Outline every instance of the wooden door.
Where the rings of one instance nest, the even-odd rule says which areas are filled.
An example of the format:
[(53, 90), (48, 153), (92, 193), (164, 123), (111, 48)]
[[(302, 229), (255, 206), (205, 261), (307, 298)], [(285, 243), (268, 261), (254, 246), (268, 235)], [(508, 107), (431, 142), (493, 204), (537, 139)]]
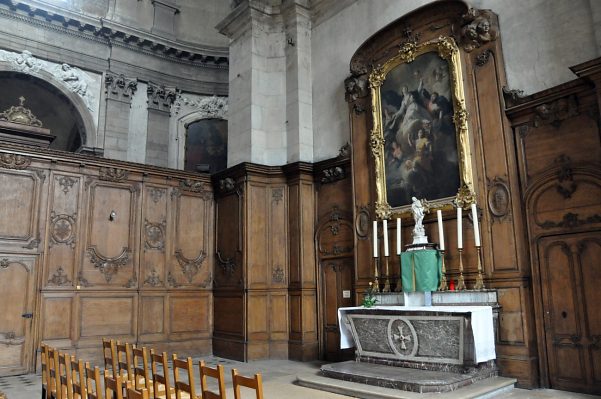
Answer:
[(34, 272), (35, 258), (31, 257), (22, 257), (11, 255), (0, 255), (0, 291), (1, 295), (0, 306), (0, 313), (2, 320), (0, 327), (0, 376), (23, 374), (31, 371), (33, 342), (31, 334), (35, 300)]
[(538, 245), (542, 290), (544, 326), (550, 385), (555, 389), (601, 394), (601, 313), (599, 309), (601, 298), (601, 232), (588, 233), (559, 235), (541, 239)]
[(322, 276), (323, 308), (323, 353), (325, 360), (332, 361), (338, 361), (350, 359), (353, 355), (354, 349), (340, 350), (340, 338), (337, 308), (353, 306), (354, 300), (352, 292), (353, 272), (353, 266), (352, 259), (332, 259), (321, 262)]

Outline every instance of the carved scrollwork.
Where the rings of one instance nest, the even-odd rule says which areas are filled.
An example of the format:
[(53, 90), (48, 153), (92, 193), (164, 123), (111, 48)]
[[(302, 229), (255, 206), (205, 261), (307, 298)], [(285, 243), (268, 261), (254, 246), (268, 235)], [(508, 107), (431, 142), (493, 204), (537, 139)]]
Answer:
[(165, 189), (157, 188), (150, 188), (148, 191), (150, 197), (155, 204), (158, 203), (166, 192), (166, 190)]
[(243, 188), (241, 184), (237, 184), (235, 180), (230, 177), (226, 177), (228, 178), (221, 179), (219, 182), (219, 189), (222, 194), (226, 194), (235, 193), (239, 196), (241, 196), (243, 191)]
[(360, 98), (364, 98), (368, 96), (370, 92), (367, 78), (366, 74), (358, 76), (351, 76), (344, 80), (345, 92), (345, 100), (348, 102), (353, 102)]
[(181, 249), (177, 249), (175, 252), (175, 256), (181, 268), (182, 272), (187, 279), (190, 284), (194, 277), (199, 271), (203, 262), (206, 258), (206, 254), (204, 250), (201, 250), (198, 256), (193, 259), (189, 259), (184, 256)]
[(144, 282), (145, 285), (149, 285), (153, 287), (157, 287), (163, 285), (163, 283), (160, 278), (160, 276), (157, 272), (156, 269), (153, 268), (149, 275)]
[(578, 187), (577, 183), (574, 181), (570, 157), (564, 154), (562, 154), (553, 161), (559, 168), (557, 179), (558, 181), (556, 188), (557, 192), (562, 195), (564, 199), (569, 199), (576, 191)]
[(63, 244), (75, 249), (76, 241), (75, 237), (76, 235), (77, 212), (72, 215), (62, 214), (56, 214), (55, 211), (51, 211), (50, 228), (50, 241), (49, 246), (60, 244)]
[(101, 167), (99, 171), (99, 179), (101, 180), (115, 182), (121, 182), (127, 180), (129, 172), (126, 170), (117, 168), (105, 167)]
[(104, 256), (98, 253), (95, 246), (90, 246), (87, 250), (88, 255), (95, 268), (97, 268), (104, 277), (108, 284), (116, 273), (118, 273), (120, 268), (124, 267), (130, 261), (131, 251), (128, 247), (123, 248), (121, 254), (116, 257), (112, 258)]
[(206, 201), (211, 201), (213, 198), (213, 192), (209, 184), (199, 181), (188, 179), (180, 181), (179, 187), (182, 191), (186, 191), (200, 194), (202, 199)]
[(275, 283), (279, 284), (284, 283), (285, 279), (285, 275), (284, 271), (282, 267), (278, 265), (272, 272), (272, 282)]
[(502, 89), (504, 100), (505, 100), (506, 108), (518, 105), (526, 101), (523, 90), (515, 89), (510, 89), (505, 85)]
[(147, 88), (148, 104), (149, 108), (160, 110), (169, 111), (170, 107), (174, 103), (176, 96), (176, 89), (167, 87), (149, 82)]
[(341, 166), (337, 166), (332, 168), (324, 169), (322, 172), (321, 184), (325, 184), (332, 183), (337, 181), (342, 180), (346, 177), (345, 169)]
[(107, 71), (105, 78), (105, 84), (106, 92), (109, 96), (109, 98), (118, 99), (124, 98), (127, 99), (131, 99), (137, 89), (137, 80), (128, 78), (122, 74), (118, 75)]
[(284, 189), (281, 187), (277, 187), (272, 190), (272, 202), (275, 202), (277, 205), (283, 199), (284, 193)]
[(488, 43), (497, 39), (498, 35), (498, 27), (493, 24), (493, 14), (487, 10), (481, 10), (470, 8), (467, 13), (462, 16), (458, 26), (453, 29), (456, 33), (456, 37), (459, 44), (467, 53)]
[(79, 179), (76, 179), (69, 176), (64, 176), (58, 177), (57, 175), (56, 180), (62, 188), (63, 193), (66, 195), (69, 191), (75, 184), (79, 182)]
[(544, 229), (557, 228), (574, 228), (579, 227), (583, 225), (601, 223), (601, 215), (597, 214), (594, 214), (585, 218), (581, 219), (579, 215), (575, 213), (569, 212), (564, 214), (561, 221), (551, 221), (537, 222), (538, 225)]
[(491, 56), (492, 54), (493, 56), (493, 51), (489, 49), (483, 50), (485, 51), (480, 52), (476, 58), (475, 62), (478, 67), (481, 67), (485, 65), (489, 60)]
[(135, 269), (132, 276), (125, 285), (126, 288), (136, 288), (138, 284), (137, 273), (136, 275)]
[(2, 258), (0, 261), (0, 268), (7, 269), (10, 264), (11, 263), (8, 258)]
[(83, 272), (79, 270), (77, 279), (79, 287), (80, 286), (86, 287), (90, 287), (93, 285), (83, 276)]
[(177, 282), (171, 271), (168, 272), (167, 281), (168, 283), (171, 287), (176, 288), (180, 287), (182, 285), (178, 283)]
[(153, 223), (145, 219), (145, 224), (144, 228), (145, 234), (145, 249), (154, 250), (164, 251), (165, 246), (166, 226), (166, 220), (164, 219), (159, 223)]
[(49, 286), (50, 285), (59, 286), (70, 285), (72, 281), (68, 279), (68, 275), (64, 272), (63, 266), (59, 266), (55, 273), (52, 276), (48, 281)]
[(492, 221), (499, 221), (499, 222), (511, 217), (510, 212), (510, 193), (507, 181), (503, 178), (498, 176), (488, 181), (488, 194), (487, 201), (489, 210), (492, 216)]
[(558, 128), (564, 120), (579, 115), (577, 95), (572, 94), (572, 95), (565, 97), (549, 103), (545, 103), (540, 105), (535, 108), (535, 115), (532, 121), (533, 127), (539, 127), (545, 125), (551, 125), (554, 127)]
[(2, 153), (0, 156), (0, 167), (10, 169), (21, 170), (25, 169), (30, 166), (31, 162), (31, 158), (22, 155), (7, 153)]
[(217, 250), (216, 254), (218, 262), (222, 269), (223, 273), (229, 275), (227, 276), (232, 276), (237, 266), (235, 263), (233, 258), (231, 258), (223, 259), (219, 250), (218, 252)]

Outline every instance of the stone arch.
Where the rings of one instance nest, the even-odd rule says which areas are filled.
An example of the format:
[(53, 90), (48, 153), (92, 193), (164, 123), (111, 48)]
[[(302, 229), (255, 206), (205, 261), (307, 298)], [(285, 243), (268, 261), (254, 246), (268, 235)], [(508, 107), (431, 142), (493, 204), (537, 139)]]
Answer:
[(56, 78), (53, 74), (46, 70), (42, 69), (17, 70), (8, 62), (0, 60), (0, 74), (17, 74), (26, 75), (35, 80), (40, 80), (43, 86), (56, 91), (56, 94), (66, 98), (75, 111), (74, 113), (79, 129), (79, 133), (82, 147), (96, 147), (97, 126), (93, 115), (82, 97), (70, 90), (65, 83)]

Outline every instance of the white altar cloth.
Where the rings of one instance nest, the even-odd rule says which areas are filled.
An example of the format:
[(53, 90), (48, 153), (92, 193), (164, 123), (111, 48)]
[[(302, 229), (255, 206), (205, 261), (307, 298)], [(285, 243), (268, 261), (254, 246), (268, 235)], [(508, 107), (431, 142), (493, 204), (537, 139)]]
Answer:
[(340, 345), (341, 349), (351, 348), (355, 346), (351, 332), (344, 321), (347, 310), (382, 310), (391, 312), (412, 311), (450, 313), (470, 313), (473, 333), (475, 358), (477, 363), (488, 361), (496, 358), (494, 336), (492, 306), (389, 306), (375, 306), (370, 308), (358, 307), (344, 307), (338, 309), (338, 316), (341, 341)]

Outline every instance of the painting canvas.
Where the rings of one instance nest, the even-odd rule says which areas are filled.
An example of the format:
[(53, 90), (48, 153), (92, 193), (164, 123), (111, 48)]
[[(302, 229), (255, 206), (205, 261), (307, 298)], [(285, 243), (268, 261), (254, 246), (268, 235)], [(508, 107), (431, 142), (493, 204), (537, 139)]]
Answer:
[(434, 200), (455, 196), (460, 186), (460, 172), (456, 130), (453, 119), (454, 112), (452, 79), (448, 60), (441, 58), (438, 52), (430, 51), (417, 56), (412, 62), (401, 63), (390, 70), (383, 81), (379, 91), (381, 107), (381, 124), (384, 143), (383, 157), (385, 174), (386, 198), (389, 206), (393, 208), (401, 207), (411, 204), (411, 198)]
[(227, 121), (220, 119), (204, 119), (192, 123), (187, 126), (185, 157), (185, 170), (196, 171), (206, 171), (213, 173), (223, 170), (227, 167)]

